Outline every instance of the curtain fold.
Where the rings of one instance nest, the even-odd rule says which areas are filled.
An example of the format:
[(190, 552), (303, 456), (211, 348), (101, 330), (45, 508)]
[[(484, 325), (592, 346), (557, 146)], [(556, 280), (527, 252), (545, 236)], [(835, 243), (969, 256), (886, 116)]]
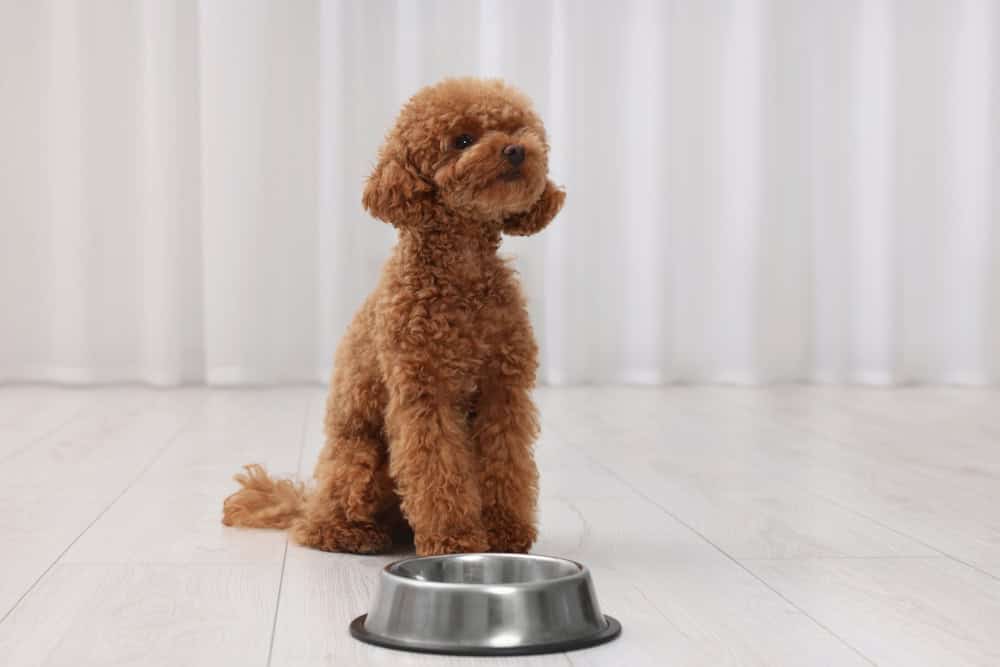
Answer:
[(552, 176), (569, 190), (566, 209), (541, 236), (506, 240), (528, 294), (546, 382), (722, 382), (995, 383), (1000, 377), (1000, 6), (991, 0), (814, 0), (792, 3), (770, 0), (574, 1), (281, 2), (277, 0), (52, 0), (0, 5), (0, 381), (246, 384), (326, 380), (340, 334), (377, 277), (395, 233), (360, 210), (360, 191), (378, 146), (400, 105), (418, 88), (447, 75), (502, 76), (533, 97), (550, 131)]

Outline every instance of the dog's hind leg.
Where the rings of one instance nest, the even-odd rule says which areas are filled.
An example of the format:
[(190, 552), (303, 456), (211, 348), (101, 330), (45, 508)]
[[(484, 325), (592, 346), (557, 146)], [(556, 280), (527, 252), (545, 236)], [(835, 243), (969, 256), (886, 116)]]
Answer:
[(359, 553), (380, 553), (392, 547), (393, 509), (399, 502), (388, 473), (388, 455), (382, 431), (384, 389), (376, 377), (358, 378), (356, 374), (345, 373), (351, 382), (335, 380), (328, 402), (325, 426), (327, 441), (315, 470), (316, 486), (307, 499), (303, 514), (292, 524), (291, 533), (294, 539), (301, 544), (323, 550)]

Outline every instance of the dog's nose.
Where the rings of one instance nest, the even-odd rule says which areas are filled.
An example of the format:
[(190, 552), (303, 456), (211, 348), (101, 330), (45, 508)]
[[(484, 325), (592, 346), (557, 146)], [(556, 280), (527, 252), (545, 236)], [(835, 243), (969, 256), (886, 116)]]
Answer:
[(502, 150), (502, 154), (513, 166), (518, 166), (525, 160), (525, 147), (520, 144), (513, 144), (505, 146)]

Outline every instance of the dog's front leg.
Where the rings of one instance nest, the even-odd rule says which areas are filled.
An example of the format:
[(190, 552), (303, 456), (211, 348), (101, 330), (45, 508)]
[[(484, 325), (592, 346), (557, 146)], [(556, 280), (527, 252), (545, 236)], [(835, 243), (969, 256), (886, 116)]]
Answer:
[(492, 552), (527, 552), (537, 537), (535, 523), (538, 489), (538, 474), (533, 455), (533, 444), (539, 431), (537, 413), (526, 387), (497, 378), (482, 385), (473, 431), (480, 455), (481, 467), (481, 490), (483, 506), (483, 519)]
[(488, 544), (481, 520), (481, 504), (476, 463), (470, 449), (465, 415), (460, 412), (456, 404), (446, 397), (418, 391), (408, 396), (400, 390), (391, 397), (387, 418), (390, 438), (390, 473), (396, 482), (403, 512), (414, 531), (414, 541), (418, 555), (486, 551)]

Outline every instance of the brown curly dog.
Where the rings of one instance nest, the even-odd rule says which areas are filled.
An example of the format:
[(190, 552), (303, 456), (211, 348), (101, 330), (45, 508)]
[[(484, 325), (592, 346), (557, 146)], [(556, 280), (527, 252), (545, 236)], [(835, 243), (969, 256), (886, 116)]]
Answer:
[(411, 529), (418, 555), (483, 551), (525, 552), (536, 538), (537, 473), (532, 448), (540, 426), (530, 393), (535, 381), (537, 349), (519, 285), (513, 270), (497, 255), (502, 233), (527, 236), (543, 229), (559, 211), (566, 195), (547, 179), (547, 145), (544, 127), (525, 96), (499, 80), (453, 79), (422, 89), (405, 105), (379, 153), (378, 163), (365, 186), (362, 205), (375, 217), (395, 225), (400, 237), (375, 289), (357, 313), (337, 351), (325, 421), (326, 443), (315, 470), (316, 486), (310, 490), (286, 480), (274, 481), (257, 465), (236, 477), (243, 487), (224, 501), (225, 525), (289, 528), (296, 542), (324, 550), (366, 553), (384, 552)]

